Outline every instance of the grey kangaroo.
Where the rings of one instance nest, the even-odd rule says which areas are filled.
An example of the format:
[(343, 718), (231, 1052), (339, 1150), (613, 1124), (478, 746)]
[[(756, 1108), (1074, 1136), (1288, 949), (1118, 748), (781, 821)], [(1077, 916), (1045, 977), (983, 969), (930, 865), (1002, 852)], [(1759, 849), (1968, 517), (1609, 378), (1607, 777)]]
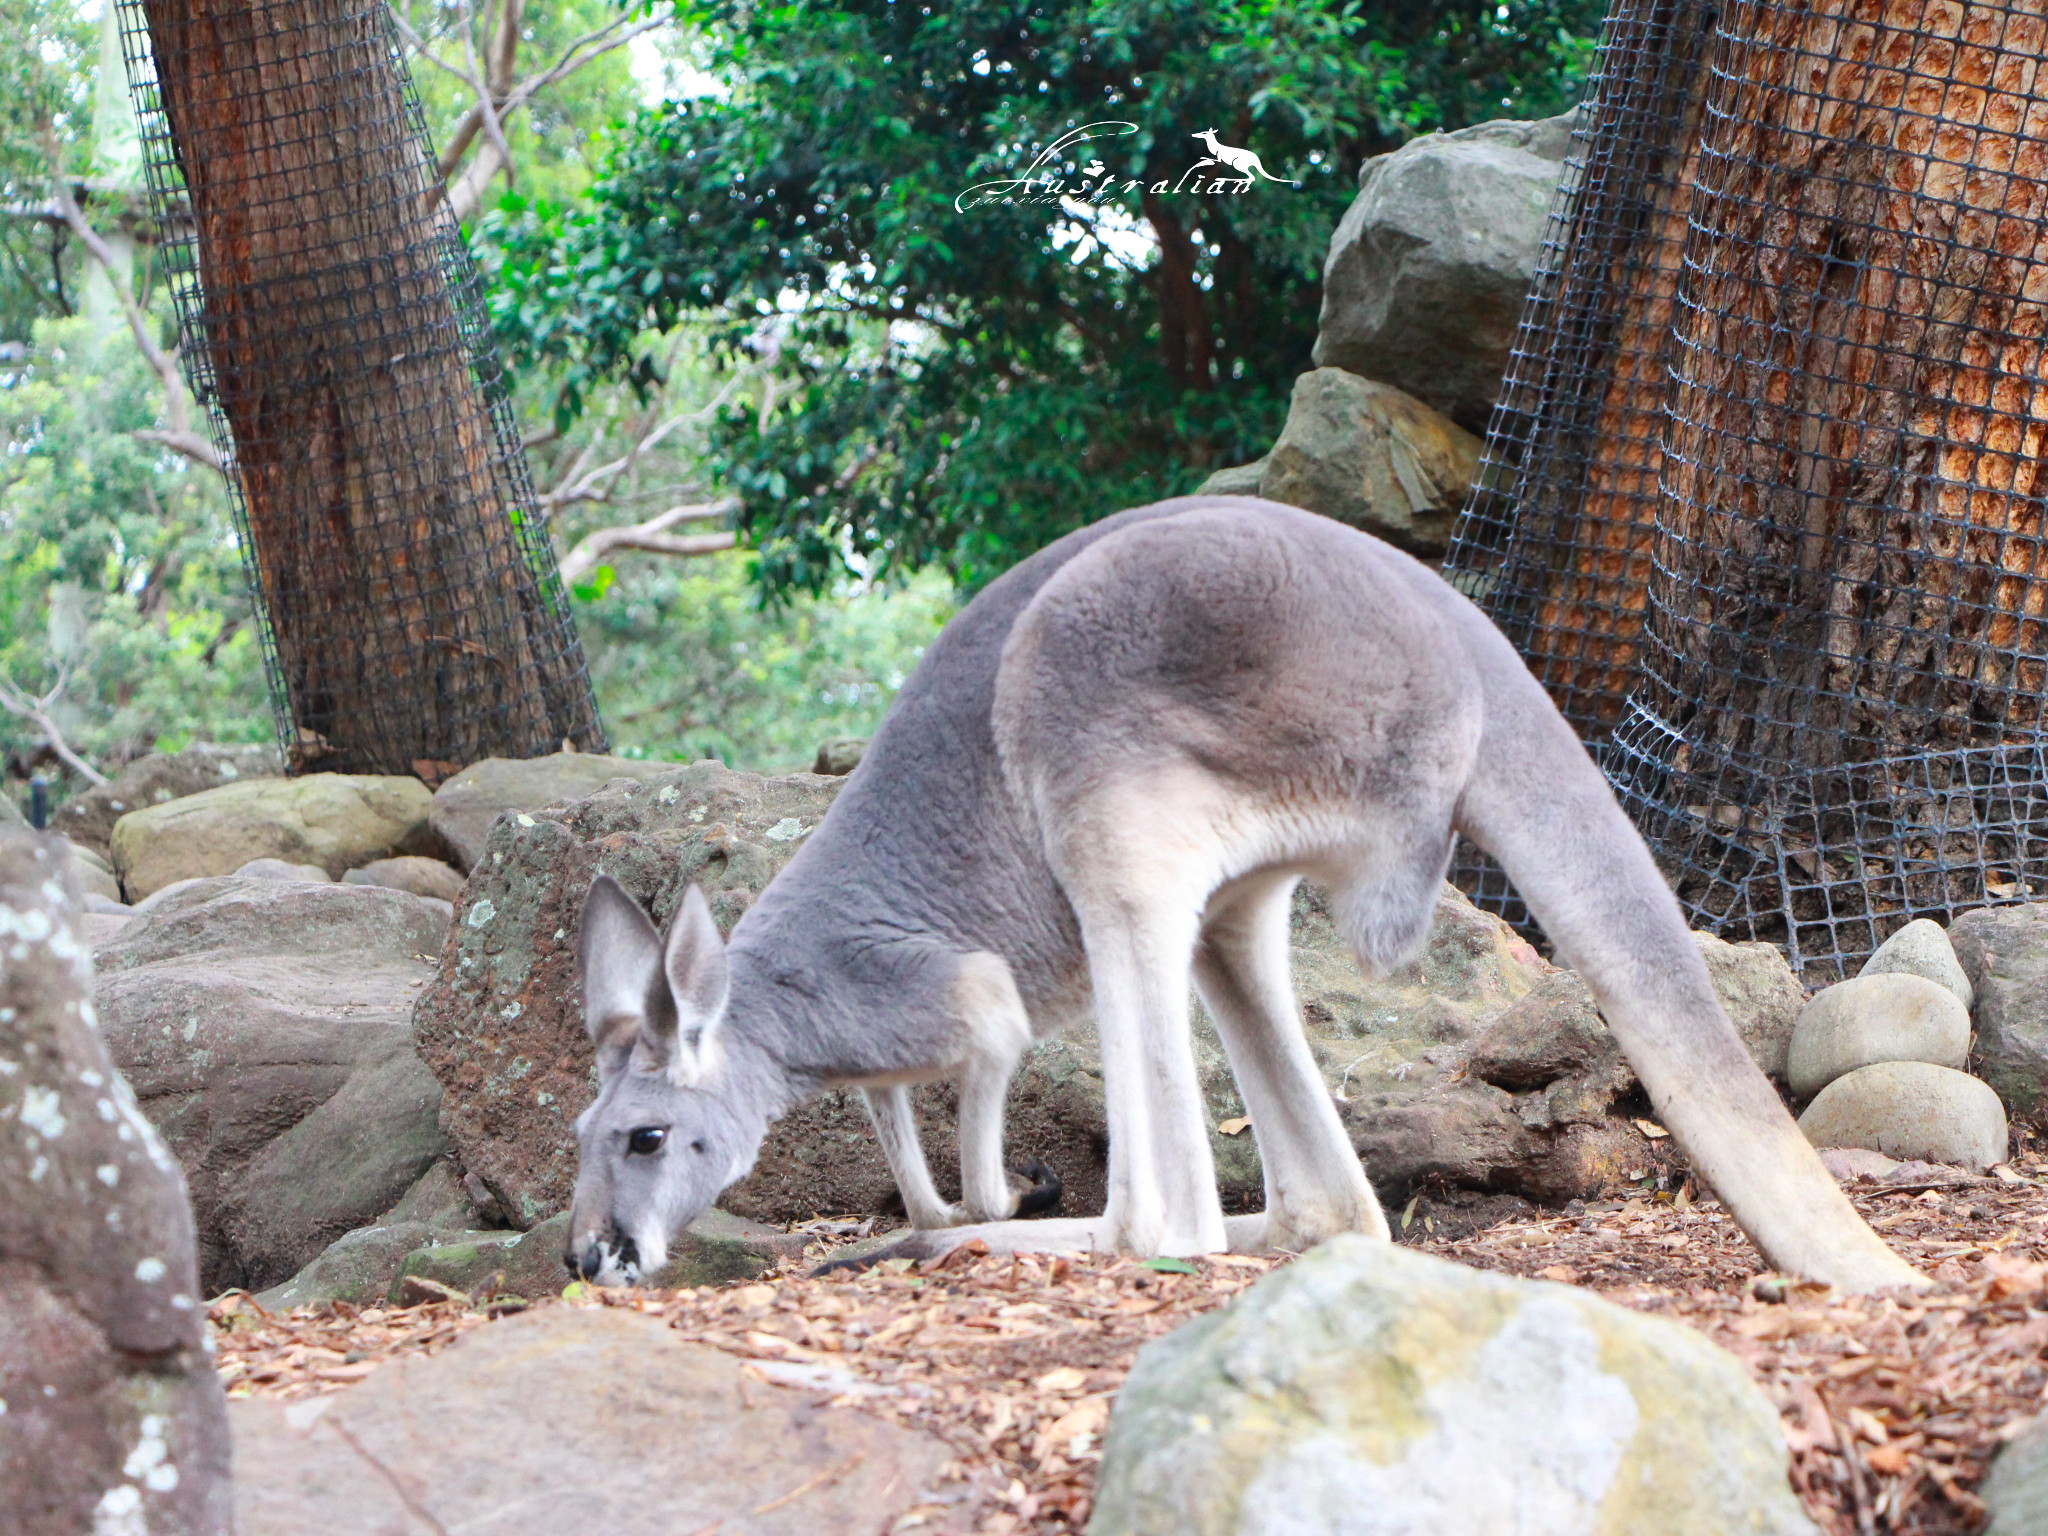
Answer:
[[(1584, 976), (1661, 1116), (1772, 1265), (1854, 1290), (1919, 1282), (1846, 1202), (1726, 1019), (1674, 899), (1594, 764), (1504, 638), (1479, 611), (1420, 563), (1335, 521), (1249, 498), (1195, 496), (1126, 512), (1062, 538), (979, 593), (935, 641), (828, 815), (722, 944), (701, 893), (689, 892), (665, 941), (621, 888), (600, 877), (588, 895), (581, 944), (586, 1020), (598, 1052), (599, 1097), (578, 1122), (580, 1160), (567, 1262), (604, 1283), (631, 1281), (662, 1263), (669, 1239), (749, 1169), (770, 1121), (826, 1085), (861, 1085), (915, 1227), (897, 1251), (926, 1257), (978, 1236), (995, 1251), (1101, 1249), (1148, 1255), (1305, 1247), (1343, 1230), (1386, 1236), (1389, 1229), (1302, 1035), (1288, 970), (1289, 897), (1300, 879), (1319, 881), (1362, 965), (1399, 966), (1421, 948), (1457, 832), (1500, 860), (1566, 961)], [(1092, 1008), (1100, 1032), (1110, 1140), (1108, 1209), (1100, 1218), (1020, 1221), (1002, 1157), (1003, 1093), (1021, 1052)], [(1256, 1135), (1266, 1180), (1264, 1213), (1224, 1220), (1218, 1197), (1188, 1025), (1190, 974), (1216, 1023)], [(941, 1202), (918, 1144), (906, 1084), (958, 1077), (963, 1201)]]

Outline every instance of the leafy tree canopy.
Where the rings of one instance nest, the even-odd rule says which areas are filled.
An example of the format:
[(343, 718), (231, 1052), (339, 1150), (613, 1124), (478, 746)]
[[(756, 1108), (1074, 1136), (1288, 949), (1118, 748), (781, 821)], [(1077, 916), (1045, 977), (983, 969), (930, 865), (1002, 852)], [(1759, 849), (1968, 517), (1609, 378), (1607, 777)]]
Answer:
[[(1364, 160), (1420, 129), (1559, 110), (1572, 98), (1600, 12), (1590, 0), (1407, 0), (1366, 10), (1353, 0), (1076, 0), (753, 4), (704, 1), (691, 14), (722, 92), (664, 104), (629, 125), (589, 203), (567, 210), (507, 197), (483, 231), (503, 333), (523, 363), (548, 365), (565, 422), (604, 379), (652, 369), (645, 337), (690, 318), (716, 318), (726, 344), (778, 356), (781, 388), (729, 408), (713, 437), (713, 467), (745, 499), (742, 519), (770, 593), (823, 590), (849, 564), (874, 572), (940, 565), (970, 588), (1090, 517), (1189, 488), (1213, 468), (1257, 456), (1274, 437), (1316, 331), (1321, 259)], [(1202, 129), (1256, 152), (1273, 178), (1245, 181), (1195, 137)]]

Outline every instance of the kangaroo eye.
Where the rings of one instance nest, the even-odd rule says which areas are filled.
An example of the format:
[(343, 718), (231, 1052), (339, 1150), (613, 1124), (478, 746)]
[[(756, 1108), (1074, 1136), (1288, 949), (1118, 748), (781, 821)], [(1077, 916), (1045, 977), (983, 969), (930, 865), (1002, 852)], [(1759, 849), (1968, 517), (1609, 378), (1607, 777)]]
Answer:
[(635, 1155), (650, 1155), (660, 1150), (667, 1138), (668, 1127), (640, 1127), (630, 1132), (628, 1139), (628, 1151)]

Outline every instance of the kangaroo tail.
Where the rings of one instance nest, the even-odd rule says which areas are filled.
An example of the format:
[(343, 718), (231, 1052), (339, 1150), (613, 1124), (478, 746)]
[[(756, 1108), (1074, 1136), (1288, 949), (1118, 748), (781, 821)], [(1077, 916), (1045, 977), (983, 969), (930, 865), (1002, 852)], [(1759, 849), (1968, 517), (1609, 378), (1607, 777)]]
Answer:
[(1565, 960), (1582, 974), (1662, 1118), (1770, 1264), (1854, 1291), (1923, 1282), (1855, 1213), (1746, 1049), (1720, 1004), (1675, 899), (1588, 753), (1502, 637), (1488, 625), (1479, 653), (1486, 713), (1478, 759), (1455, 814), (1458, 828), (1499, 860)]

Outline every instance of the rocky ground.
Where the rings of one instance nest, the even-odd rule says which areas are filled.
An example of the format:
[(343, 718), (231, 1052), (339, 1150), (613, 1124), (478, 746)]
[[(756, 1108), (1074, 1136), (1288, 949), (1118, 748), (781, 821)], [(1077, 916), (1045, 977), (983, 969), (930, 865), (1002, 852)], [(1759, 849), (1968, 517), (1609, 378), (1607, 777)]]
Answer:
[[(1828, 1536), (1962, 1536), (1982, 1524), (1977, 1488), (1992, 1453), (2048, 1398), (2048, 1158), (2029, 1148), (2000, 1179), (1921, 1169), (1891, 1184), (1851, 1183), (1856, 1207), (1938, 1286), (1924, 1297), (1843, 1298), (1759, 1272), (1757, 1256), (1716, 1201), (1693, 1199), (1684, 1181), (1549, 1213), (1508, 1198), (1424, 1194), (1398, 1214), (1403, 1243), (1483, 1269), (1583, 1286), (1612, 1302), (1689, 1323), (1742, 1361), (1782, 1415), (1798, 1496)], [(1189, 1262), (958, 1256), (931, 1266), (809, 1276), (830, 1247), (820, 1243), (769, 1281), (677, 1292), (585, 1291), (538, 1307), (621, 1307), (663, 1319), (684, 1338), (739, 1358), (754, 1378), (936, 1433), (955, 1453), (948, 1500), (899, 1515), (895, 1531), (1074, 1532), (1085, 1526), (1108, 1406), (1140, 1346), (1234, 1296), (1280, 1261), (1229, 1257)], [(271, 1316), (233, 1296), (213, 1308), (221, 1371), (231, 1396), (306, 1397), (345, 1389), (393, 1357), (432, 1351), (524, 1302), (459, 1301), (359, 1309), (341, 1304)]]

